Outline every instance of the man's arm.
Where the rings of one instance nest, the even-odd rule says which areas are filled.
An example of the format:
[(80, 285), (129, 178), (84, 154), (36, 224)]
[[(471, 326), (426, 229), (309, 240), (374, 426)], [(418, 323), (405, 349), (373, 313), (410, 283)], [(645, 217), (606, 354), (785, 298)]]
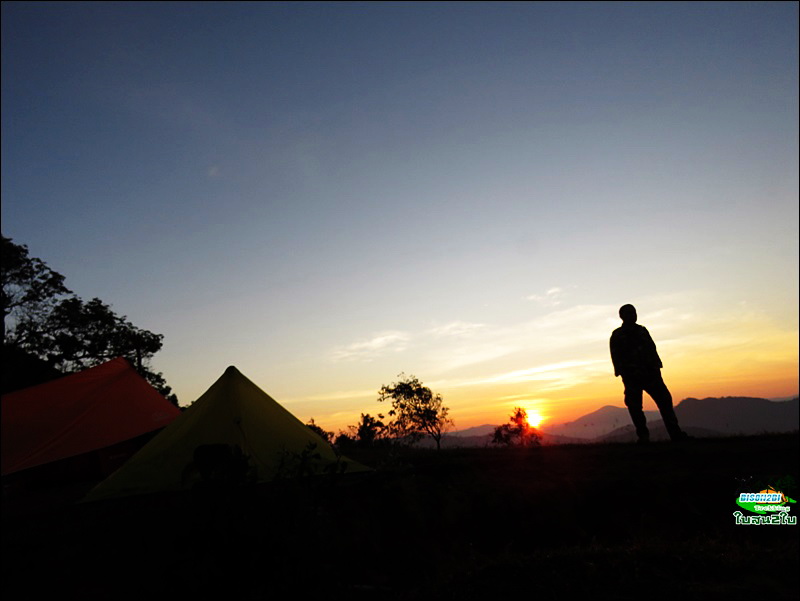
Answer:
[(658, 354), (657, 349), (655, 343), (646, 328), (642, 327), (643, 334), (644, 339), (652, 360), (655, 366), (660, 369), (664, 366)]
[(619, 355), (618, 342), (615, 336), (615, 333), (612, 333), (609, 343), (612, 362), (614, 369), (614, 374), (616, 378), (620, 375), (619, 370)]

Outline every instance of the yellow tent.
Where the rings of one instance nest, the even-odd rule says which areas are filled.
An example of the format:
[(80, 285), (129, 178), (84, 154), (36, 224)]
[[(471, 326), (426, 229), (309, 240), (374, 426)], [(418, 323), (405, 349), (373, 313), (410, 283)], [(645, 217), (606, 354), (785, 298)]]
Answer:
[(91, 491), (84, 500), (89, 501), (157, 492), (187, 490), (195, 487), (234, 482), (266, 482), (278, 478), (332, 472), (357, 472), (371, 469), (336, 454), (329, 444), (238, 371), (232, 365), (197, 401), (115, 472)]

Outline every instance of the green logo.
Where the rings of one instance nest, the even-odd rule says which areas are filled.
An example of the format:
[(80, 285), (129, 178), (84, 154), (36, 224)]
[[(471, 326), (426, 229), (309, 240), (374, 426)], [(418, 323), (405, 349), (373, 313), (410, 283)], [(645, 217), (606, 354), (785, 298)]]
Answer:
[(737, 505), (746, 510), (754, 513), (763, 515), (774, 512), (789, 512), (791, 508), (787, 505), (791, 503), (796, 503), (796, 500), (790, 498), (780, 491), (772, 487), (769, 487), (756, 493), (741, 492), (736, 501)]
[(768, 524), (787, 525), (797, 525), (797, 517), (790, 515), (791, 509), (791, 504), (795, 504), (796, 500), (787, 496), (778, 486), (769, 485), (757, 492), (740, 492), (736, 500), (738, 506), (753, 515), (747, 515), (739, 511), (733, 512), (737, 525), (764, 525)]

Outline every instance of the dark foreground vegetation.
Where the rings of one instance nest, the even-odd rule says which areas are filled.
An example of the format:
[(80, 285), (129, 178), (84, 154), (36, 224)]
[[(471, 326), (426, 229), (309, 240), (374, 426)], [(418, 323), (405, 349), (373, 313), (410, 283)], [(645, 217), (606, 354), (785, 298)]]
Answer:
[(798, 526), (736, 526), (733, 514), (740, 486), (780, 479), (788, 496), (797, 499), (798, 433), (782, 435), (698, 440), (680, 444), (654, 443), (646, 447), (618, 444), (486, 449), (353, 451), (352, 457), (376, 468), (376, 472), (351, 478), (286, 481), (263, 487), (135, 498), (92, 504), (46, 504), (81, 490), (39, 490), (26, 499), (9, 494), (3, 509), (3, 597), (7, 599), (131, 599), (168, 598), (251, 599), (724, 599), (798, 599)]

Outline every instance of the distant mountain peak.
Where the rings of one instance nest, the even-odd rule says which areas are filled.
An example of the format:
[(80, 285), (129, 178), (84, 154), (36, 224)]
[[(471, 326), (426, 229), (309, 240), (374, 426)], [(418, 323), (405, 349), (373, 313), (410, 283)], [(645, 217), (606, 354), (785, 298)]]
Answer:
[[(784, 432), (798, 429), (798, 399), (783, 401), (771, 401), (765, 398), (729, 396), (728, 397), (686, 398), (674, 407), (682, 428), (693, 429), (699, 435), (709, 435), (756, 434), (766, 432)], [(606, 405), (573, 421), (542, 428), (545, 432), (556, 435), (586, 438), (601, 438), (632, 425), (626, 408)], [(656, 410), (644, 410), (649, 423), (656, 427), (661, 414)], [(649, 399), (645, 399), (646, 407)]]
[(485, 424), (473, 427), (462, 430), (458, 430), (446, 433), (446, 436), (459, 438), (463, 437), (482, 436), (493, 433), (497, 426), (489, 424)]

